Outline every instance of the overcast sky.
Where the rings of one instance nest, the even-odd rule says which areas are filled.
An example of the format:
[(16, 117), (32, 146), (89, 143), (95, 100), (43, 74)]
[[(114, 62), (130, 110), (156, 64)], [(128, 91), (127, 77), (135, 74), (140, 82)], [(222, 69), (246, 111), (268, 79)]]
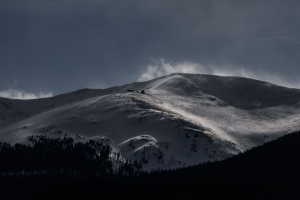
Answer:
[(192, 1), (182, 0), (64, 0), (0, 0), (0, 96), (19, 98), (36, 98), (60, 94), (82, 88), (103, 88), (138, 81), (142, 81), (175, 72), (200, 73), (223, 75), (232, 75), (248, 77), (263, 80), (284, 86), (300, 88), (300, 0), (248, 0), (198, 0)]

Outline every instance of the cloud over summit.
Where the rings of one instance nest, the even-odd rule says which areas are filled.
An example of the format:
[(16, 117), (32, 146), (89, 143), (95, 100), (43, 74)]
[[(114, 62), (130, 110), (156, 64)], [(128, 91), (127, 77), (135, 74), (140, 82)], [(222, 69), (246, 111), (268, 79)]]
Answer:
[(262, 70), (255, 71), (251, 71), (244, 68), (238, 68), (227, 66), (222, 67), (216, 66), (205, 66), (201, 64), (186, 61), (181, 63), (168, 62), (163, 59), (158, 60), (152, 60), (152, 63), (147, 66), (141, 73), (137, 81), (146, 81), (174, 73), (179, 73), (202, 74), (208, 74), (222, 76), (235, 76), (249, 78), (264, 81), (283, 86), (293, 88), (300, 88), (300, 81), (295, 81), (291, 82), (287, 81), (275, 73), (260, 71)]

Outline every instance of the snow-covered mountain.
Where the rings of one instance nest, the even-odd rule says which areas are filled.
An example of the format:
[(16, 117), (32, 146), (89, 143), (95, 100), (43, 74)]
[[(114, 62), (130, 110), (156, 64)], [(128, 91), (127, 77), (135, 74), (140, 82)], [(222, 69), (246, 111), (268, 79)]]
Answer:
[[(127, 85), (100, 90), (84, 89), (50, 98), (31, 100), (16, 100), (0, 98), (0, 141), (13, 143), (20, 142), (26, 142), (28, 136), (39, 134), (46, 135), (50, 137), (73, 137), (80, 141), (91, 139), (102, 141), (111, 145), (116, 155), (120, 152), (120, 156), (126, 159), (142, 161), (144, 171), (153, 168), (161, 168), (165, 169), (185, 166), (209, 161), (220, 160), (283, 135), (300, 129), (300, 90), (281, 87), (269, 83), (245, 78), (187, 74), (173, 74), (146, 82), (137, 82)], [(139, 91), (145, 90), (144, 94)]]

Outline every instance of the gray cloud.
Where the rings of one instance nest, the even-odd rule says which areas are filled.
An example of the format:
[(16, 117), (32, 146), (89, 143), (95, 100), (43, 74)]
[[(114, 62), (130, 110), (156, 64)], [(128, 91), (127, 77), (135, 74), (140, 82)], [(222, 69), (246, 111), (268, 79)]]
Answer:
[[(298, 81), (300, 77), (300, 33), (299, 15), (300, 3), (296, 1), (268, 0), (264, 1), (216, 0), (189, 1), (169, 0), (158, 1), (134, 0), (121, 1), (113, 0), (91, 0), (87, 1), (77, 0), (46, 1), (28, 0), (1, 0), (0, 5), (0, 67), (1, 71), (0, 78), (3, 82), (18, 80), (26, 90), (37, 91), (51, 90), (56, 94), (88, 86), (110, 86), (123, 84), (141, 79), (141, 72), (146, 72), (150, 66), (155, 66), (154, 60), (164, 59), (166, 63), (170, 63), (175, 68), (186, 63), (193, 63), (202, 69), (194, 72), (214, 73), (219, 72), (224, 74), (248, 76), (292, 87), (299, 87)], [(162, 73), (158, 70), (156, 74)]]

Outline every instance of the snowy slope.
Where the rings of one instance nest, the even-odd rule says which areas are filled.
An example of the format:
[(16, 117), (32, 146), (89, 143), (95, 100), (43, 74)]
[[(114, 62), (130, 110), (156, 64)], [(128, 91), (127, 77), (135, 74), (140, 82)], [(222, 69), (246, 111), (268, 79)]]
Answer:
[[(124, 159), (143, 161), (143, 169), (148, 170), (152, 168), (170, 168), (181, 167), (202, 162), (223, 159), (251, 147), (256, 146), (290, 132), (300, 129), (300, 90), (281, 87), (269, 83), (238, 77), (224, 77), (205, 75), (179, 74), (173, 74), (142, 83), (135, 83), (103, 90), (92, 90), (86, 89), (51, 98), (25, 101), (6, 99), (0, 99), (0, 141), (13, 142), (26, 142), (27, 137), (34, 134), (42, 134), (51, 137), (75, 137), (79, 140), (97, 139), (110, 144), (115, 149), (115, 153), (119, 152)], [(127, 88), (136, 91), (127, 93)], [(145, 94), (135, 92), (145, 90)], [(5, 119), (1, 123), (1, 117)]]

